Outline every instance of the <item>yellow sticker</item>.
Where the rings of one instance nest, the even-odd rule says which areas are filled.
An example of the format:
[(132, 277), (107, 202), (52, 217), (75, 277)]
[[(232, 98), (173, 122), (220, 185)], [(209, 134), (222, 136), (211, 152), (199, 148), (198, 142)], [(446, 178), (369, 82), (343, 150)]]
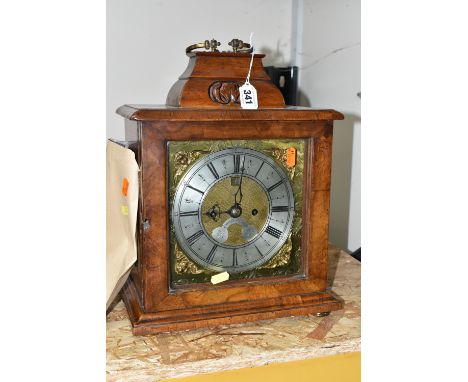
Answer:
[(223, 272), (212, 276), (211, 278), (211, 282), (212, 284), (216, 284), (229, 280), (229, 273), (227, 272)]
[(123, 215), (128, 216), (128, 206), (124, 205), (121, 206), (121, 211)]

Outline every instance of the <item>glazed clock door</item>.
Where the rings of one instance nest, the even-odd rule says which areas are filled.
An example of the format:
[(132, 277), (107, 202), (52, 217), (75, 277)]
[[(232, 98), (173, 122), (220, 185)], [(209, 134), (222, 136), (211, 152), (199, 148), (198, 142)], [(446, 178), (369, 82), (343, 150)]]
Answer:
[(270, 157), (259, 151), (243, 147), (235, 147), (213, 152), (196, 161), (181, 179), (175, 191), (172, 207), (171, 217), (176, 240), (185, 254), (199, 266), (217, 272), (226, 271), (232, 274), (252, 270), (269, 261), (279, 250), (289, 237), (295, 212), (295, 203), (293, 191), (287, 175), (281, 167)]

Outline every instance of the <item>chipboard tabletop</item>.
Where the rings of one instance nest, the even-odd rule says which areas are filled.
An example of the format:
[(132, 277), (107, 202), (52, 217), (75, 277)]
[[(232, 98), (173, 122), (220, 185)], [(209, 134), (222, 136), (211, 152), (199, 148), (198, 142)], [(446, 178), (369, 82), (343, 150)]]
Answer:
[(107, 382), (135, 382), (158, 381), (170, 378), (178, 378), (203, 373), (219, 372), (235, 369), (260, 366), (272, 363), (293, 361), (360, 351), (360, 330), (361, 320), (360, 307), (360, 263), (345, 252), (330, 245), (329, 252), (329, 284), (332, 291), (344, 301), (344, 309), (332, 312), (328, 317), (301, 316), (219, 327), (211, 329), (202, 329), (145, 336), (133, 336), (124, 303), (119, 299), (107, 316)]

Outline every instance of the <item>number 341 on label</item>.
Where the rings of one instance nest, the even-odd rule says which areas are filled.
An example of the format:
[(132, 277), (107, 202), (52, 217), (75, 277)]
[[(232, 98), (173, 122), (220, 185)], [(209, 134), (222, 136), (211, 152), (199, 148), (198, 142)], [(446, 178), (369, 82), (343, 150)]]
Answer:
[(239, 89), (240, 94), (241, 108), (246, 109), (258, 109), (257, 91), (256, 90), (252, 84), (248, 83), (243, 84)]

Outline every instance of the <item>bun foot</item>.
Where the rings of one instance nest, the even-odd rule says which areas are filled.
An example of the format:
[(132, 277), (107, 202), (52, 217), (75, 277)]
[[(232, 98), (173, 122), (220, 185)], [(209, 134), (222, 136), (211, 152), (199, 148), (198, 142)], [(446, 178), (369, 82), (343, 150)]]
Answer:
[(314, 313), (313, 315), (317, 317), (324, 317), (329, 315), (330, 313), (330, 311), (326, 312), (322, 312)]

